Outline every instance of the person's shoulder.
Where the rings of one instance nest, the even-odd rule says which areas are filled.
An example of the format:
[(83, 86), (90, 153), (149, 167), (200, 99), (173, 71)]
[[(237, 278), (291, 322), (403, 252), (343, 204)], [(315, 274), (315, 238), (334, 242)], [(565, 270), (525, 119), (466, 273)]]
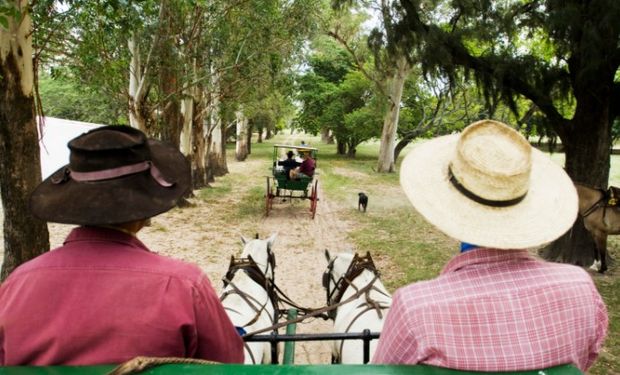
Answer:
[(591, 280), (589, 273), (582, 267), (570, 264), (544, 261), (539, 261), (539, 265), (550, 275), (557, 278), (560, 277), (564, 279), (571, 280), (579, 280), (577, 279)]
[(151, 252), (152, 257), (154, 257), (155, 263), (159, 272), (162, 272), (178, 278), (196, 281), (201, 280), (205, 275), (203, 271), (196, 264), (177, 259), (164, 255)]
[(402, 300), (409, 307), (418, 306), (427, 298), (433, 297), (438, 290), (442, 288), (443, 281), (438, 278), (428, 280), (420, 281), (405, 285), (397, 289), (392, 298)]

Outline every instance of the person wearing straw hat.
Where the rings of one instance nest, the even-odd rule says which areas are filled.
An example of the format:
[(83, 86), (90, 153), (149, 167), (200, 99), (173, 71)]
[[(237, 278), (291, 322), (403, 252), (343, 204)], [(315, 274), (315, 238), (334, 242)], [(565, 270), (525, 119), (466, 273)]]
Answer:
[(373, 359), (375, 363), (425, 364), (469, 371), (513, 371), (545, 368), (562, 364), (573, 364), (585, 371), (595, 360), (606, 336), (608, 320), (606, 308), (589, 275), (580, 267), (541, 261), (530, 254), (527, 249), (551, 242), (570, 229), (577, 215), (578, 199), (574, 186), (565, 171), (541, 152), (532, 148), (523, 136), (505, 124), (488, 119), (470, 125), (462, 133), (437, 138), (419, 145), (406, 156), (400, 171), (401, 185), (416, 210), (428, 221), (446, 234), (462, 243), (462, 253), (451, 259), (436, 279), (410, 284), (396, 291)]
[(69, 142), (70, 162), (41, 183), (31, 195), (30, 206), (35, 216), (46, 221), (80, 225), (71, 231), (63, 245), (19, 266), (0, 287), (0, 365), (86, 365), (120, 363), (137, 356), (176, 357), (190, 357), (226, 362), (243, 362), (243, 343), (226, 314), (208, 278), (197, 266), (153, 253), (135, 236), (150, 218), (173, 208), (190, 187), (190, 169), (185, 157), (173, 146), (146, 137), (140, 130), (124, 126), (105, 126), (80, 135)]

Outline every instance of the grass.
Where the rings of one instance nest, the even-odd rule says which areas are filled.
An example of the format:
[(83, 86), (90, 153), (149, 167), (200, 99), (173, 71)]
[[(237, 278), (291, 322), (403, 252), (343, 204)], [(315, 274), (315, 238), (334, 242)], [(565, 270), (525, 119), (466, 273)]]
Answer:
[[(357, 191), (364, 191), (370, 195), (369, 210), (366, 214), (360, 214), (352, 208), (346, 219), (355, 222), (349, 235), (350, 240), (360, 252), (370, 251), (374, 258), (380, 261), (385, 285), (392, 290), (411, 282), (430, 279), (437, 276), (444, 265), (457, 252), (458, 242), (447, 237), (432, 227), (418, 214), (412, 208), (400, 188), (398, 174), (378, 174), (374, 172), (377, 163), (378, 143), (366, 143), (358, 147), (355, 159), (337, 155), (335, 145), (320, 145), (318, 165), (324, 192), (329, 198), (342, 202), (356, 208)], [(620, 373), (620, 291), (620, 280), (613, 268), (606, 277), (594, 276), (594, 280), (608, 308), (610, 323), (608, 336), (604, 347), (595, 366), (589, 370), (591, 374), (613, 374)], [(620, 156), (613, 156), (610, 183), (620, 185)], [(610, 252), (616, 259), (620, 258), (620, 241), (613, 239), (610, 242)], [(557, 154), (552, 156), (558, 163), (562, 163), (563, 155)], [(319, 145), (319, 138), (310, 139), (313, 145)], [(406, 154), (407, 148), (402, 154)]]

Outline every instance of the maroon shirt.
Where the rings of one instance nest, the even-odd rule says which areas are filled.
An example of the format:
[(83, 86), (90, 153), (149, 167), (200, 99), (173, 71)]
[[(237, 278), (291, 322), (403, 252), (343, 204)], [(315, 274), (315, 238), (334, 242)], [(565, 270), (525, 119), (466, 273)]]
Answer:
[(307, 176), (312, 177), (314, 173), (315, 167), (315, 161), (311, 158), (309, 157), (302, 161), (302, 162), (300, 166), (299, 172), (304, 174)]
[(152, 253), (138, 239), (116, 230), (90, 227), (73, 229), (62, 247), (42, 255), (15, 270), (0, 288), (0, 365), (82, 365), (119, 363), (137, 356), (167, 356), (199, 358), (225, 362), (243, 362), (243, 343), (226, 314), (206, 275), (196, 266)]

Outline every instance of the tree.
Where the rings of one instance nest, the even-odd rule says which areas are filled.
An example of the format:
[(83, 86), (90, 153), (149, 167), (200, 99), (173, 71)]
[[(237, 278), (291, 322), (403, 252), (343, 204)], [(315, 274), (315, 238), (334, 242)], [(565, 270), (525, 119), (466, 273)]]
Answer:
[(120, 107), (117, 101), (112, 101), (87, 87), (83, 87), (75, 83), (75, 80), (68, 78), (62, 74), (56, 73), (54, 77), (44, 73), (39, 73), (38, 88), (42, 103), (44, 103), (45, 115), (48, 116), (87, 122), (98, 123), (122, 123), (127, 121), (126, 106)]
[(29, 193), (41, 182), (40, 156), (35, 109), (34, 86), (34, 77), (31, 21), (26, 0), (3, 2), (0, 8), (0, 190), (4, 212), (4, 243), (5, 253), (0, 280), (4, 280), (12, 270), (20, 264), (37, 256), (49, 249), (49, 236), (46, 223), (33, 217), (29, 209)]
[(298, 78), (299, 91), (298, 99), (302, 104), (302, 108), (294, 122), (295, 126), (315, 134), (326, 128), (332, 132), (337, 142), (337, 149), (340, 154), (347, 154), (351, 157), (355, 156), (355, 149), (358, 144), (371, 138), (379, 136), (381, 121), (380, 115), (383, 111), (381, 96), (377, 95), (374, 91), (375, 86), (365, 75), (353, 68), (351, 57), (344, 49), (329, 39), (315, 40), (315, 51), (309, 60), (310, 70)]
[[(395, 161), (394, 156), (403, 91), (406, 80), (414, 64), (413, 57), (408, 49), (394, 42), (398, 31), (393, 27), (394, 12), (392, 8), (393, 0), (382, 0), (375, 2), (359, 1), (363, 3), (370, 3), (376, 7), (381, 19), (382, 25), (373, 29), (366, 41), (374, 53), (374, 69), (368, 69), (364, 52), (358, 53), (366, 49), (359, 41), (355, 41), (356, 36), (350, 37), (345, 36), (358, 34), (350, 30), (352, 24), (346, 22), (347, 17), (345, 17), (345, 33), (341, 31), (343, 23), (337, 23), (336, 27), (328, 33), (344, 45), (354, 58), (356, 68), (365, 74), (377, 87), (377, 91), (384, 99), (384, 114), (379, 153), (377, 171), (383, 173), (394, 172)], [(350, 0), (337, 0), (332, 3), (338, 9), (344, 9), (343, 5), (354, 3)], [(360, 28), (354, 24), (354, 29)]]
[[(531, 101), (545, 117), (545, 123), (561, 138), (566, 154), (566, 171), (575, 181), (592, 186), (606, 187), (608, 183), (611, 145), (611, 126), (619, 111), (620, 87), (615, 79), (620, 61), (619, 32), (620, 2), (613, 0), (590, 1), (576, 0), (563, 1), (553, 0), (498, 2), (468, 0), (430, 3), (413, 0), (400, 0), (400, 4), (393, 7), (398, 16), (393, 25), (398, 32), (393, 44), (416, 52), (425, 73), (441, 74), (452, 79), (461, 73), (476, 80), (487, 99), (499, 98), (509, 105), (518, 118), (516, 100), (521, 96)], [(546, 255), (552, 258), (558, 258), (578, 264), (586, 264), (592, 260), (591, 253), (573, 245), (579, 241), (569, 240)]]

